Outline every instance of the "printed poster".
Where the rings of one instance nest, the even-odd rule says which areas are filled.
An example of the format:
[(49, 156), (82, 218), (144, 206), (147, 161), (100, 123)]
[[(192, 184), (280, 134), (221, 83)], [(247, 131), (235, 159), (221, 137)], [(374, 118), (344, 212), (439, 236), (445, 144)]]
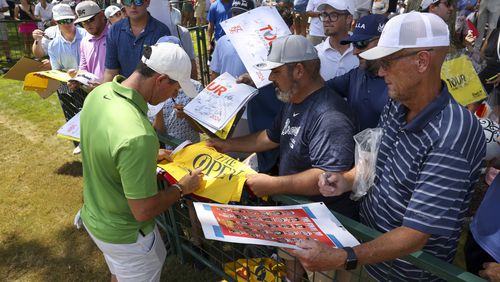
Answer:
[(82, 112), (79, 112), (75, 115), (57, 131), (57, 135), (60, 137), (79, 142), (80, 140), (80, 113)]
[(184, 112), (207, 129), (214, 133), (219, 130), (223, 129), (246, 103), (250, 99), (257, 94), (258, 90), (245, 84), (238, 84), (233, 76), (226, 72), (222, 74), (214, 80), (184, 107)]
[(271, 83), (268, 79), (270, 71), (261, 71), (254, 68), (253, 65), (266, 61), (271, 42), (277, 38), (292, 34), (288, 27), (279, 14), (275, 7), (269, 6), (262, 6), (221, 22), (221, 25), (237, 52), (257, 88), (260, 88)]
[(165, 175), (170, 182), (176, 182), (184, 176), (197, 168), (201, 168), (204, 175), (201, 188), (193, 193), (196, 196), (203, 198), (212, 200), (219, 203), (228, 203), (232, 201), (240, 201), (243, 188), (247, 174), (255, 174), (256, 172), (246, 165), (231, 157), (222, 153), (217, 152), (213, 147), (208, 147), (204, 141), (195, 144), (191, 144), (177, 151), (177, 149), (172, 152), (172, 162), (163, 162), (157, 165), (160, 169), (159, 173)]
[(195, 209), (206, 239), (237, 243), (263, 245), (287, 248), (298, 249), (295, 244), (300, 240), (312, 239), (322, 242), (334, 248), (359, 245), (359, 242), (339, 222), (323, 203), (313, 203), (301, 205), (266, 207), (227, 205), (213, 204), (194, 202)]
[(465, 106), (472, 103), (486, 98), (487, 94), (484, 89), (476, 72), (471, 62), (465, 54), (453, 59), (444, 61), (441, 71), (441, 78), (446, 82), (449, 91), (457, 102), (463, 106)]

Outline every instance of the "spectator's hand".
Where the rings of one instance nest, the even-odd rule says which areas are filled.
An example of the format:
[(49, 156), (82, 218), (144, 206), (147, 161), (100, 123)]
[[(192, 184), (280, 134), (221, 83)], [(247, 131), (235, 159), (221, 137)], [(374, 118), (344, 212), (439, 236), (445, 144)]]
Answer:
[(299, 259), (304, 268), (309, 271), (323, 271), (335, 269), (343, 269), (346, 256), (345, 251), (333, 248), (327, 244), (314, 240), (302, 240), (297, 242), (296, 246), (302, 249), (298, 250), (292, 249), (287, 249), (287, 252)]
[(325, 172), (320, 174), (318, 184), (320, 193), (326, 197), (337, 196), (342, 194), (348, 191), (348, 184), (346, 180), (342, 174), (334, 172)]
[(496, 282), (500, 281), (500, 264), (498, 263), (492, 262), (488, 262), (483, 264), (484, 270), (479, 271), (479, 276), (480, 276), (487, 279), (487, 280)]
[(227, 150), (226, 141), (221, 139), (215, 138), (211, 138), (206, 141), (207, 146), (215, 148), (218, 152), (225, 153)]
[(176, 113), (176, 117), (180, 119), (184, 119), (188, 117), (187, 116), (183, 110), (184, 106), (183, 104), (175, 104), (174, 107), (174, 109)]
[(74, 69), (69, 69), (67, 72), (70, 77), (73, 78), (78, 74), (78, 71)]
[(496, 87), (500, 84), (500, 73), (498, 73), (496, 78), (492, 80), (487, 80), (486, 83), (489, 84), (493, 84), (495, 88)]
[(50, 70), (51, 68), (50, 61), (49, 59), (45, 59), (40, 62), (42, 63), (41, 68), (43, 70)]
[(190, 194), (195, 191), (199, 189), (203, 177), (203, 173), (201, 173), (201, 168), (199, 168), (195, 170), (186, 175), (179, 180), (179, 184), (181, 184), (183, 189), (183, 194), (186, 195)]
[(157, 161), (159, 162), (163, 160), (170, 162), (172, 161), (171, 155), (172, 151), (170, 150), (163, 149), (159, 149), (159, 151), (157, 157)]
[(77, 81), (68, 81), (67, 84), (68, 88), (72, 91), (74, 91), (81, 87), (81, 83)]
[(35, 41), (41, 41), (43, 37), (44, 33), (43, 31), (39, 29), (35, 29), (32, 33), (32, 36)]
[(96, 81), (89, 81), (87, 87), (90, 92), (92, 90), (101, 84), (100, 82)]
[(246, 179), (247, 178), (245, 183), (248, 188), (258, 197), (266, 196), (272, 194), (272, 191), (276, 190), (272, 187), (275, 185), (276, 181), (276, 177), (265, 174), (260, 173), (256, 174), (250, 174), (246, 175)]
[(241, 83), (246, 84), (253, 87), (256, 87), (253, 81), (248, 73), (247, 73), (240, 75), (236, 81), (236, 83)]

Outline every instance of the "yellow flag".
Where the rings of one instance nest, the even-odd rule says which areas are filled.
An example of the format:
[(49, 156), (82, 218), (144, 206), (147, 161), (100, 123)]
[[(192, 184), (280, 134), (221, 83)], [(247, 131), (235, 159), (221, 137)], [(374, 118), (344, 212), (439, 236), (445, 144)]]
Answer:
[(202, 184), (200, 189), (194, 192), (195, 195), (212, 200), (216, 202), (226, 204), (231, 201), (240, 201), (243, 188), (247, 174), (255, 174), (256, 172), (246, 165), (222, 153), (217, 152), (214, 148), (210, 147), (209, 148), (204, 141), (199, 143), (189, 145), (173, 155), (173, 161), (169, 163), (163, 162), (157, 165), (178, 181), (184, 176), (194, 169), (201, 168), (204, 175)]
[(485, 99), (487, 95), (483, 88), (478, 76), (471, 62), (466, 55), (462, 55), (454, 59), (444, 61), (441, 71), (441, 78), (447, 83), (448, 89), (456, 101), (460, 104), (464, 106), (480, 100)]

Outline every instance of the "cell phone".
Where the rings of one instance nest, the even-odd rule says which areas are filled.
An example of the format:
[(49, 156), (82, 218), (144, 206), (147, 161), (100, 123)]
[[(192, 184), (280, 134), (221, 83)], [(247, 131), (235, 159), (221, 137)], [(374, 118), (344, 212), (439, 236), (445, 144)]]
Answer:
[(490, 82), (488, 81), (492, 81), (496, 79), (497, 79), (498, 75), (499, 74), (497, 74), (485, 80), (487, 81)]

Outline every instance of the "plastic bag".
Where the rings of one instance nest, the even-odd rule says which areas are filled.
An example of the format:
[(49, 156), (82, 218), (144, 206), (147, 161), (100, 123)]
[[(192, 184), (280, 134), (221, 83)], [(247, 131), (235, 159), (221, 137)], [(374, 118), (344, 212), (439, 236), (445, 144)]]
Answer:
[(362, 131), (354, 136), (355, 144), (355, 158), (356, 176), (354, 180), (352, 193), (349, 197), (353, 200), (358, 200), (366, 194), (374, 182), (375, 176), (375, 170), (379, 146), (384, 131), (380, 128), (369, 128)]

